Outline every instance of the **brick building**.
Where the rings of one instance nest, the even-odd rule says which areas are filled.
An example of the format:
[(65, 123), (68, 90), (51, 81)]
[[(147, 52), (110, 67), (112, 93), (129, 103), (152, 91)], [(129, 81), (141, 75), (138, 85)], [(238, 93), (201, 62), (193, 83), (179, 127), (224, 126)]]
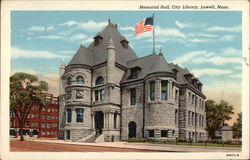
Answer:
[(204, 104), (205, 96), (202, 92), (202, 84), (197, 77), (196, 77), (186, 69), (182, 68), (176, 64), (168, 63), (161, 52), (158, 54), (154, 53), (147, 56), (138, 58), (134, 51), (133, 51), (125, 37), (120, 34), (116, 26), (109, 21), (107, 27), (101, 32), (97, 33), (92, 42), (87, 48), (81, 44), (78, 50), (66, 67), (63, 61), (60, 66), (60, 89), (59, 138), (75, 141), (93, 141), (98, 142), (102, 141), (125, 140), (132, 137), (144, 138), (155, 140), (173, 140), (177, 137), (185, 139), (191, 138), (195, 140), (203, 140), (206, 136), (206, 116)]
[[(24, 126), (23, 133), (24, 135), (29, 134), (27, 135), (38, 137), (57, 138), (58, 136), (58, 120), (59, 110), (58, 97), (53, 97), (53, 95), (51, 94), (44, 94), (46, 97), (47, 105), (45, 106), (39, 106), (35, 104), (31, 106), (31, 108), (30, 112), (27, 117), (27, 119)], [(19, 124), (14, 112), (10, 112), (10, 134), (15, 136), (19, 135)]]

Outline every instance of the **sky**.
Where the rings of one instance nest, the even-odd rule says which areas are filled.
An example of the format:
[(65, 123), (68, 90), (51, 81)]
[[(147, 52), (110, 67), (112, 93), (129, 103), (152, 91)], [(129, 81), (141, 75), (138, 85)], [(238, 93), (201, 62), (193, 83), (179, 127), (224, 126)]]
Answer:
[(241, 62), (242, 54), (242, 17), (241, 12), (237, 11), (171, 11), (158, 11), (154, 12), (148, 11), (11, 11), (11, 73), (20, 72), (24, 72), (36, 74), (40, 80), (44, 80), (49, 83), (49, 92), (57, 96), (59, 91), (58, 86), (58, 77), (60, 60), (64, 60), (66, 64), (69, 62), (78, 49), (81, 43), (87, 47), (93, 41), (93, 37), (104, 28), (108, 23), (109, 18), (113, 24), (118, 24), (118, 29), (122, 35), (126, 37), (130, 45), (139, 57), (143, 57), (152, 53), (152, 31), (135, 36), (134, 31), (135, 25), (143, 19), (151, 16), (155, 14), (154, 24), (155, 30), (155, 45), (157, 54), (161, 50), (168, 62), (172, 62), (186, 68), (201, 80), (203, 84), (203, 91), (208, 99), (212, 99), (218, 102), (223, 99), (233, 105), (235, 114), (229, 124), (231, 124), (236, 119), (241, 107), (241, 94), (242, 66)]

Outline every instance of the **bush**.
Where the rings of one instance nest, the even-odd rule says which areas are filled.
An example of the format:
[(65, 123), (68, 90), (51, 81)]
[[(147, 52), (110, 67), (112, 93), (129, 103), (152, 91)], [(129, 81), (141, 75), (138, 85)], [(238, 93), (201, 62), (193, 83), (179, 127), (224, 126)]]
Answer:
[(128, 138), (127, 142), (146, 142), (146, 139), (144, 138)]

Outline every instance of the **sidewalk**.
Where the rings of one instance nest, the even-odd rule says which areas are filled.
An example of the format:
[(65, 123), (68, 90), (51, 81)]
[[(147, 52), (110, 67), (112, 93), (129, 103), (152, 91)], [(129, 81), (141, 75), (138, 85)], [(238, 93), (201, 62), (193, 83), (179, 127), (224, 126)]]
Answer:
[(31, 140), (29, 141), (42, 142), (50, 143), (65, 144), (81, 145), (90, 146), (107, 147), (116, 148), (120, 148), (137, 149), (152, 150), (170, 152), (241, 152), (241, 148), (236, 148), (220, 147), (216, 147), (188, 146), (173, 145), (161, 144), (156, 144), (138, 143), (118, 142), (110, 142), (94, 143), (74, 142), (67, 141), (61, 140), (48, 140), (42, 139), (44, 140), (37, 139), (35, 140)]

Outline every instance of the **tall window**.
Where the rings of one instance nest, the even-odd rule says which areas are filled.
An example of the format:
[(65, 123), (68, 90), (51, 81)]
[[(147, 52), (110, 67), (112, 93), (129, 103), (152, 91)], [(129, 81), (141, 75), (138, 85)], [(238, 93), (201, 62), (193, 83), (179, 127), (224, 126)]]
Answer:
[(153, 101), (155, 100), (155, 81), (151, 81), (150, 84), (150, 100)]
[(72, 118), (71, 109), (67, 109), (67, 123), (71, 123)]
[(177, 90), (175, 90), (175, 101), (178, 102), (179, 95), (179, 91)]
[(161, 83), (161, 100), (167, 100), (168, 98), (167, 92), (168, 88), (168, 81), (166, 80), (162, 80)]
[(197, 106), (197, 97), (195, 95), (195, 106)]
[(192, 104), (194, 104), (194, 95), (192, 95)]
[(188, 119), (188, 126), (190, 123), (190, 112), (189, 110), (187, 114), (188, 116), (187, 121)]
[(132, 88), (131, 90), (130, 88), (130, 103), (131, 105), (135, 105), (136, 103), (136, 88)]
[(99, 76), (96, 80), (96, 85), (99, 85), (104, 84), (104, 78), (101, 76)]
[(81, 108), (76, 108), (76, 122), (83, 122), (83, 113), (85, 111)]
[(178, 122), (178, 111), (179, 110), (175, 109), (175, 124), (179, 123)]
[(192, 127), (194, 124), (194, 112), (192, 112)]
[(105, 93), (104, 89), (99, 89), (101, 90), (96, 90), (95, 93), (95, 101), (97, 101), (104, 100), (105, 94)]
[(76, 83), (79, 84), (84, 84), (84, 78), (82, 76), (78, 76), (76, 79)]
[(68, 79), (68, 83), (67, 81), (68, 85), (72, 85), (72, 78), (70, 76)]

